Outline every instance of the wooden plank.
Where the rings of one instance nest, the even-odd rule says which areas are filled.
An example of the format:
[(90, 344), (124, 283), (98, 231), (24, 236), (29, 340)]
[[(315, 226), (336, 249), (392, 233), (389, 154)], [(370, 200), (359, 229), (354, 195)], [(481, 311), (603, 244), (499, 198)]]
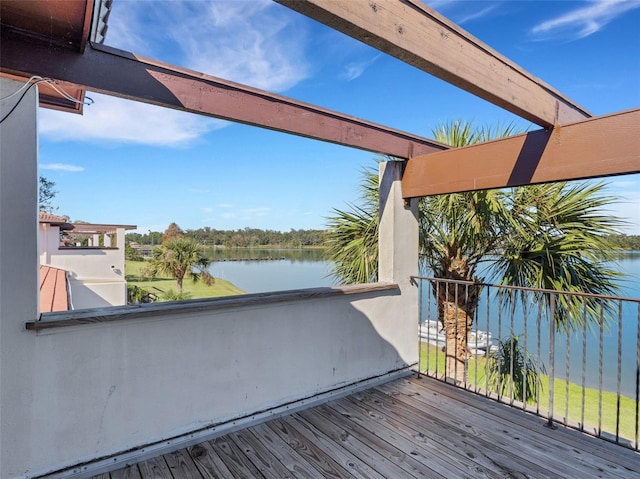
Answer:
[(318, 445), (355, 478), (368, 479), (385, 479), (385, 476), (379, 473), (362, 460), (356, 455), (350, 453), (337, 442), (328, 437), (316, 428), (310, 423), (299, 416), (284, 416), (282, 420), (295, 429), (309, 440)]
[(174, 478), (201, 478), (202, 476), (199, 472), (197, 467), (186, 449), (180, 449), (180, 450), (168, 453), (163, 456)]
[(278, 459), (265, 448), (255, 436), (246, 430), (232, 433), (228, 436), (254, 465), (263, 475), (266, 479), (294, 479), (296, 476), (277, 460)]
[(406, 198), (484, 189), (508, 187), (523, 185), (636, 173), (640, 172), (640, 108), (594, 118), (556, 128), (552, 132), (541, 130), (508, 138), (413, 158), (408, 161), (402, 181), (402, 195)]
[(265, 305), (349, 295), (362, 295), (377, 293), (399, 294), (399, 288), (397, 284), (387, 283), (371, 283), (358, 285), (313, 288), (294, 290), (247, 294), (228, 297), (195, 299), (171, 303), (156, 303), (98, 308), (89, 311), (81, 310), (47, 314), (46, 320), (26, 322), (26, 329), (35, 331), (46, 329), (116, 321), (139, 319), (156, 319), (158, 315), (199, 313)]
[(92, 477), (91, 479), (110, 479), (110, 474), (108, 473), (104, 473)]
[(549, 472), (536, 463), (532, 463), (512, 448), (505, 450), (498, 448), (494, 444), (481, 441), (467, 428), (459, 428), (441, 419), (436, 415), (428, 415), (422, 410), (391, 396), (385, 396), (382, 392), (368, 391), (359, 395), (358, 400), (383, 414), (392, 425), (395, 421), (409, 428), (410, 433), (416, 442), (421, 443), (429, 442), (436, 445), (441, 455), (450, 457), (452, 461), (460, 461), (456, 456), (460, 456), (466, 460), (470, 459), (486, 469), (492, 470), (501, 476), (514, 477), (526, 477), (529, 473), (541, 477), (545, 476)]
[(159, 456), (160, 457), (155, 457), (139, 463), (138, 466), (142, 479), (174, 479), (163, 457)]
[(430, 467), (414, 456), (420, 455), (411, 443), (402, 440), (398, 436), (379, 427), (370, 421), (365, 427), (339, 413), (328, 405), (316, 407), (315, 412), (317, 412), (333, 423), (342, 427), (350, 434), (354, 434), (362, 441), (368, 443), (382, 455), (403, 469), (405, 474), (417, 477), (427, 477), (434, 478), (449, 477), (450, 470), (442, 465), (441, 461), (437, 457), (431, 458), (434, 462)]
[(531, 74), (527, 72), (438, 13), (417, 0), (375, 0), (358, 2), (350, 0), (276, 0), (276, 1), (324, 24), (448, 82), (528, 120), (545, 127), (561, 124), (590, 116), (586, 110)]
[(267, 449), (289, 470), (294, 472), (297, 477), (308, 479), (323, 479), (323, 475), (308, 462), (305, 458), (300, 455), (285, 441), (271, 429), (265, 425), (261, 424), (250, 428), (250, 432), (255, 436), (256, 440), (264, 444)]
[[(601, 468), (624, 477), (635, 477), (640, 478), (640, 454), (631, 450), (561, 426), (555, 429), (551, 429), (541, 426), (545, 420), (534, 415), (526, 413), (489, 399), (468, 392), (462, 389), (450, 386), (439, 381), (426, 378), (420, 379), (412, 378), (408, 380), (401, 380), (393, 384), (397, 387), (390, 393), (399, 398), (405, 394), (398, 395), (404, 386), (414, 386), (418, 389), (409, 389), (406, 393), (415, 395), (415, 399), (423, 399), (427, 397), (433, 402), (442, 405), (455, 401), (461, 404), (465, 411), (476, 411), (481, 417), (490, 417), (493, 423), (501, 424), (505, 427), (520, 427), (529, 433), (536, 431), (531, 436), (545, 445), (554, 444), (558, 452), (570, 454), (570, 451), (563, 451), (564, 447), (584, 452), (581, 460), (593, 464), (594, 468)], [(378, 390), (385, 392), (386, 386), (382, 385)]]
[(449, 475), (455, 477), (489, 478), (496, 479), (503, 477), (501, 474), (486, 468), (461, 454), (452, 454), (430, 441), (420, 441), (409, 431), (407, 427), (365, 407), (346, 398), (331, 402), (330, 406), (341, 414), (348, 415), (350, 419), (365, 428), (369, 429), (378, 436), (386, 440), (403, 451), (411, 451), (412, 457), (444, 476)]
[(303, 435), (283, 421), (278, 419), (267, 422), (267, 426), (280, 437), (293, 449), (310, 464), (322, 473), (323, 477), (328, 478), (340, 478), (348, 476), (348, 472), (344, 469), (317, 445), (310, 441)]
[[(379, 473), (388, 478), (393, 477), (419, 477), (418, 473), (413, 474), (406, 469), (403, 469), (399, 463), (400, 459), (393, 455), (395, 449), (382, 441), (377, 440), (371, 441), (364, 437), (349, 432), (342, 427), (342, 424), (335, 424), (319, 413), (316, 408), (298, 412), (296, 415), (337, 443), (343, 448), (359, 458)], [(391, 454), (391, 459), (386, 458)]]
[(402, 158), (449, 148), (434, 141), (272, 93), (146, 58), (136, 54), (93, 43), (82, 55), (54, 45), (31, 42), (3, 28), (0, 32), (0, 71), (28, 78), (33, 75), (51, 78), (96, 92), (179, 110), (238, 122)]
[[(596, 477), (604, 470), (608, 477), (625, 478), (629, 472), (612, 461), (592, 460), (587, 449), (575, 448), (554, 436), (542, 438), (540, 433), (544, 428), (539, 419), (523, 428), (508, 420), (503, 420), (486, 412), (478, 412), (472, 405), (461, 403), (445, 396), (431, 392), (425, 395), (420, 393), (413, 384), (408, 381), (394, 389), (396, 399), (406, 403), (421, 411), (420, 416), (427, 421), (441, 420), (465, 430), (484, 448), (498, 448), (508, 455), (513, 451), (513, 445), (518, 443), (518, 451), (531, 462), (526, 466), (534, 471), (541, 464), (552, 477), (559, 474), (563, 477)], [(522, 411), (512, 410), (516, 415)], [(385, 389), (384, 384), (379, 391)]]
[(445, 458), (457, 468), (479, 477), (527, 477), (517, 471), (516, 463), (511, 461), (502, 453), (491, 448), (485, 448), (470, 439), (466, 433), (441, 421), (429, 422), (429, 429), (435, 430), (438, 434), (429, 434), (420, 418), (418, 411), (389, 397), (382, 399), (367, 391), (345, 398), (364, 409), (367, 414), (409, 438), (422, 447)]
[(227, 467), (215, 451), (212, 445), (208, 442), (204, 442), (187, 448), (188, 453), (193, 460), (203, 478), (208, 479), (223, 479), (228, 477), (232, 477), (231, 471)]
[[(131, 465), (111, 472), (110, 474), (106, 474), (106, 477), (102, 478), (103, 479), (120, 479), (142, 479), (137, 465)], [(95, 479), (100, 479), (100, 476), (92, 478)]]
[(231, 472), (233, 477), (240, 477), (261, 478), (265, 477), (260, 472), (235, 444), (228, 437), (225, 436), (209, 441), (222, 460)]
[(547, 474), (561, 474), (565, 476), (572, 477), (579, 475), (586, 477), (593, 473), (594, 469), (583, 465), (584, 458), (580, 461), (567, 461), (559, 456), (566, 455), (570, 457), (575, 453), (571, 449), (554, 439), (539, 440), (537, 432), (543, 427), (541, 420), (529, 428), (521, 428), (508, 421), (503, 421), (489, 414), (479, 413), (473, 408), (439, 395), (430, 394), (425, 396), (411, 388), (411, 384), (406, 383), (406, 394), (394, 396), (398, 400), (407, 403), (421, 411), (421, 416), (433, 420), (437, 418), (462, 429), (465, 428), (483, 448), (498, 448), (506, 454), (510, 454), (514, 444), (518, 444), (518, 450), (527, 452), (523, 455), (538, 465), (544, 465)]

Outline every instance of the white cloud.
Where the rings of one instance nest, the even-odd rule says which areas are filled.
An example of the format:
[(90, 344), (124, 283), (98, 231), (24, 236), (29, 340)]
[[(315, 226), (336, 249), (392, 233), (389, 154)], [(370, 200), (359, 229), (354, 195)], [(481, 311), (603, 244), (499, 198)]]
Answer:
[(254, 208), (247, 208), (230, 212), (226, 212), (221, 215), (222, 218), (227, 219), (238, 219), (244, 221), (249, 221), (258, 218), (265, 217), (271, 212), (271, 208), (265, 207), (256, 207)]
[(243, 214), (249, 216), (264, 216), (269, 213), (272, 209), (265, 207), (259, 207), (255, 208), (250, 208), (243, 210), (242, 211)]
[(569, 38), (573, 40), (583, 38), (595, 33), (619, 16), (630, 10), (640, 7), (640, 0), (596, 0), (581, 8), (576, 8), (564, 14), (552, 19), (543, 22), (532, 28), (531, 33), (538, 39), (544, 40), (552, 37), (556, 38), (561, 35)]
[(223, 127), (226, 122), (178, 111), (103, 95), (90, 93), (95, 102), (93, 105), (85, 107), (83, 115), (73, 115), (45, 109), (40, 111), (39, 126), (40, 133), (50, 140), (101, 141), (111, 141), (162, 146), (179, 146), (187, 143), (212, 130)]
[[(304, 31), (300, 30), (295, 21), (296, 14), (268, 0), (242, 1), (193, 2), (177, 1), (153, 3), (153, 9), (127, 2), (114, 11), (109, 21), (110, 27), (105, 43), (225, 79), (272, 91), (283, 91), (293, 86), (308, 75), (307, 63), (304, 58)], [(136, 35), (137, 31), (145, 31), (144, 39)], [(153, 29), (148, 28), (150, 21), (155, 25)]]
[(432, 8), (442, 13), (460, 25), (482, 18), (495, 11), (502, 2), (493, 2), (489, 4), (486, 2), (475, 2), (455, 0), (435, 0), (425, 2)]
[(471, 12), (462, 17), (457, 20), (457, 23), (460, 25), (482, 18), (490, 14), (499, 5), (491, 5), (477, 11)]
[[(293, 86), (308, 74), (304, 54), (304, 32), (294, 25), (295, 14), (266, 0), (248, 2), (227, 1), (207, 2), (172, 1), (168, 2), (117, 2), (110, 18), (106, 44), (205, 73), (270, 91), (283, 91)], [(227, 126), (227, 122), (102, 95), (90, 93), (96, 104), (85, 107), (83, 116), (64, 114), (50, 110), (42, 110), (40, 114), (40, 131), (47, 139), (60, 140), (121, 142), (161, 146), (178, 146), (191, 142), (210, 131)]]
[(351, 81), (361, 76), (367, 68), (373, 64), (379, 57), (381, 55), (377, 55), (372, 58), (368, 60), (364, 61), (356, 62), (351, 62), (345, 65), (343, 74), (341, 76), (347, 80), (347, 81)]
[(40, 164), (39, 167), (42, 170), (54, 170), (72, 172), (80, 172), (85, 170), (85, 168), (80, 166), (68, 164), (58, 163), (49, 163), (45, 164)]

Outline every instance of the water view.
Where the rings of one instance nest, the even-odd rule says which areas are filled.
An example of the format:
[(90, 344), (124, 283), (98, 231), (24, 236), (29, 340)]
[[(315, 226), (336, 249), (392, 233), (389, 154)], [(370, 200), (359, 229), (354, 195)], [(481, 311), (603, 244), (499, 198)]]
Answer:
[(331, 263), (324, 259), (323, 250), (319, 249), (221, 249), (213, 250), (210, 256), (214, 261), (208, 270), (214, 276), (227, 280), (248, 293), (256, 293), (283, 290), (330, 286), (335, 284), (335, 280), (330, 276), (331, 268)]
[[(215, 250), (210, 270), (213, 275), (231, 282), (248, 293), (328, 286), (337, 284), (330, 275), (331, 263), (323, 258), (322, 250), (249, 249), (227, 250)], [(622, 376), (621, 391), (628, 396), (635, 396), (636, 346), (638, 309), (634, 303), (625, 303), (622, 312)], [(629, 252), (620, 255), (616, 265), (625, 275), (621, 282), (620, 297), (640, 298), (640, 252)], [(603, 334), (603, 386), (605, 390), (615, 391), (617, 387), (617, 327), (613, 326)], [(590, 334), (587, 341), (586, 382), (588, 387), (597, 387), (599, 380), (598, 360), (599, 338), (597, 334)], [(569, 344), (570, 369), (569, 376), (572, 381), (580, 383), (582, 374), (582, 338), (571, 337)], [(504, 338), (509, 336), (511, 325), (504, 320), (498, 328), (496, 308), (493, 304), (488, 329), (485, 316), (480, 316), (476, 328), (490, 330), (494, 338)], [(556, 377), (566, 377), (564, 362), (567, 352), (567, 343), (564, 336), (559, 335), (556, 339), (556, 356), (558, 364), (555, 371)], [(537, 353), (536, 317), (529, 317), (527, 325), (528, 344), (527, 349)], [(542, 343), (539, 356), (547, 368), (549, 351), (545, 343), (548, 337), (548, 329), (543, 324), (541, 331)], [(522, 335), (525, 331), (523, 317), (521, 310), (514, 316), (513, 332)], [(436, 309), (428, 296), (423, 296), (423, 320)], [(481, 312), (486, 310), (486, 299), (478, 308)], [(243, 258), (236, 261), (230, 258)]]

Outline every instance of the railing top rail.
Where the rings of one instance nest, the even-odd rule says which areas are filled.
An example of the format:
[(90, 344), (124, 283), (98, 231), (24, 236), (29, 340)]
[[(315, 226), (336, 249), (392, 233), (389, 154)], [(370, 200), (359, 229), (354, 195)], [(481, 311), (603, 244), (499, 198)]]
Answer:
[(411, 275), (410, 280), (423, 280), (472, 285), (486, 287), (490, 287), (532, 292), (556, 294), (563, 294), (601, 299), (628, 301), (640, 304), (640, 298), (632, 298), (608, 295), (600, 295), (591, 293), (564, 291), (536, 288), (488, 283), (441, 278)]

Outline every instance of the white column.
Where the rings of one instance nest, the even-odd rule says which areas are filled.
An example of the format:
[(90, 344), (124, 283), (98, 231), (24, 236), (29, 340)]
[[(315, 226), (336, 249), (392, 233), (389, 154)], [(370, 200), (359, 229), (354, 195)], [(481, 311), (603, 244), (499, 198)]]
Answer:
[(392, 161), (380, 164), (380, 190), (379, 257), (379, 281), (397, 283), (400, 289), (400, 295), (393, 303), (393, 307), (387, 314), (388, 325), (397, 335), (396, 346), (409, 365), (419, 362), (417, 328), (419, 316), (418, 309), (418, 288), (411, 280), (411, 276), (418, 275), (418, 200), (411, 200), (406, 206), (402, 197), (401, 184), (403, 166), (401, 162)]
[[(33, 87), (22, 97), (17, 95), (0, 103), (0, 117), (5, 119), (0, 125), (0, 404), (0, 477), (9, 478), (24, 474), (28, 467), (25, 460), (25, 451), (29, 445), (30, 434), (37, 434), (31, 423), (30, 410), (34, 398), (32, 386), (33, 376), (35, 335), (25, 330), (24, 322), (36, 319), (38, 314), (38, 294), (37, 197), (37, 87)], [(24, 86), (23, 82), (0, 78), (0, 97), (4, 98)]]
[(379, 239), (379, 281), (403, 284), (409, 283), (411, 275), (418, 275), (418, 199), (411, 200), (407, 206), (402, 197), (401, 185), (403, 162), (397, 161), (380, 163), (380, 216)]

